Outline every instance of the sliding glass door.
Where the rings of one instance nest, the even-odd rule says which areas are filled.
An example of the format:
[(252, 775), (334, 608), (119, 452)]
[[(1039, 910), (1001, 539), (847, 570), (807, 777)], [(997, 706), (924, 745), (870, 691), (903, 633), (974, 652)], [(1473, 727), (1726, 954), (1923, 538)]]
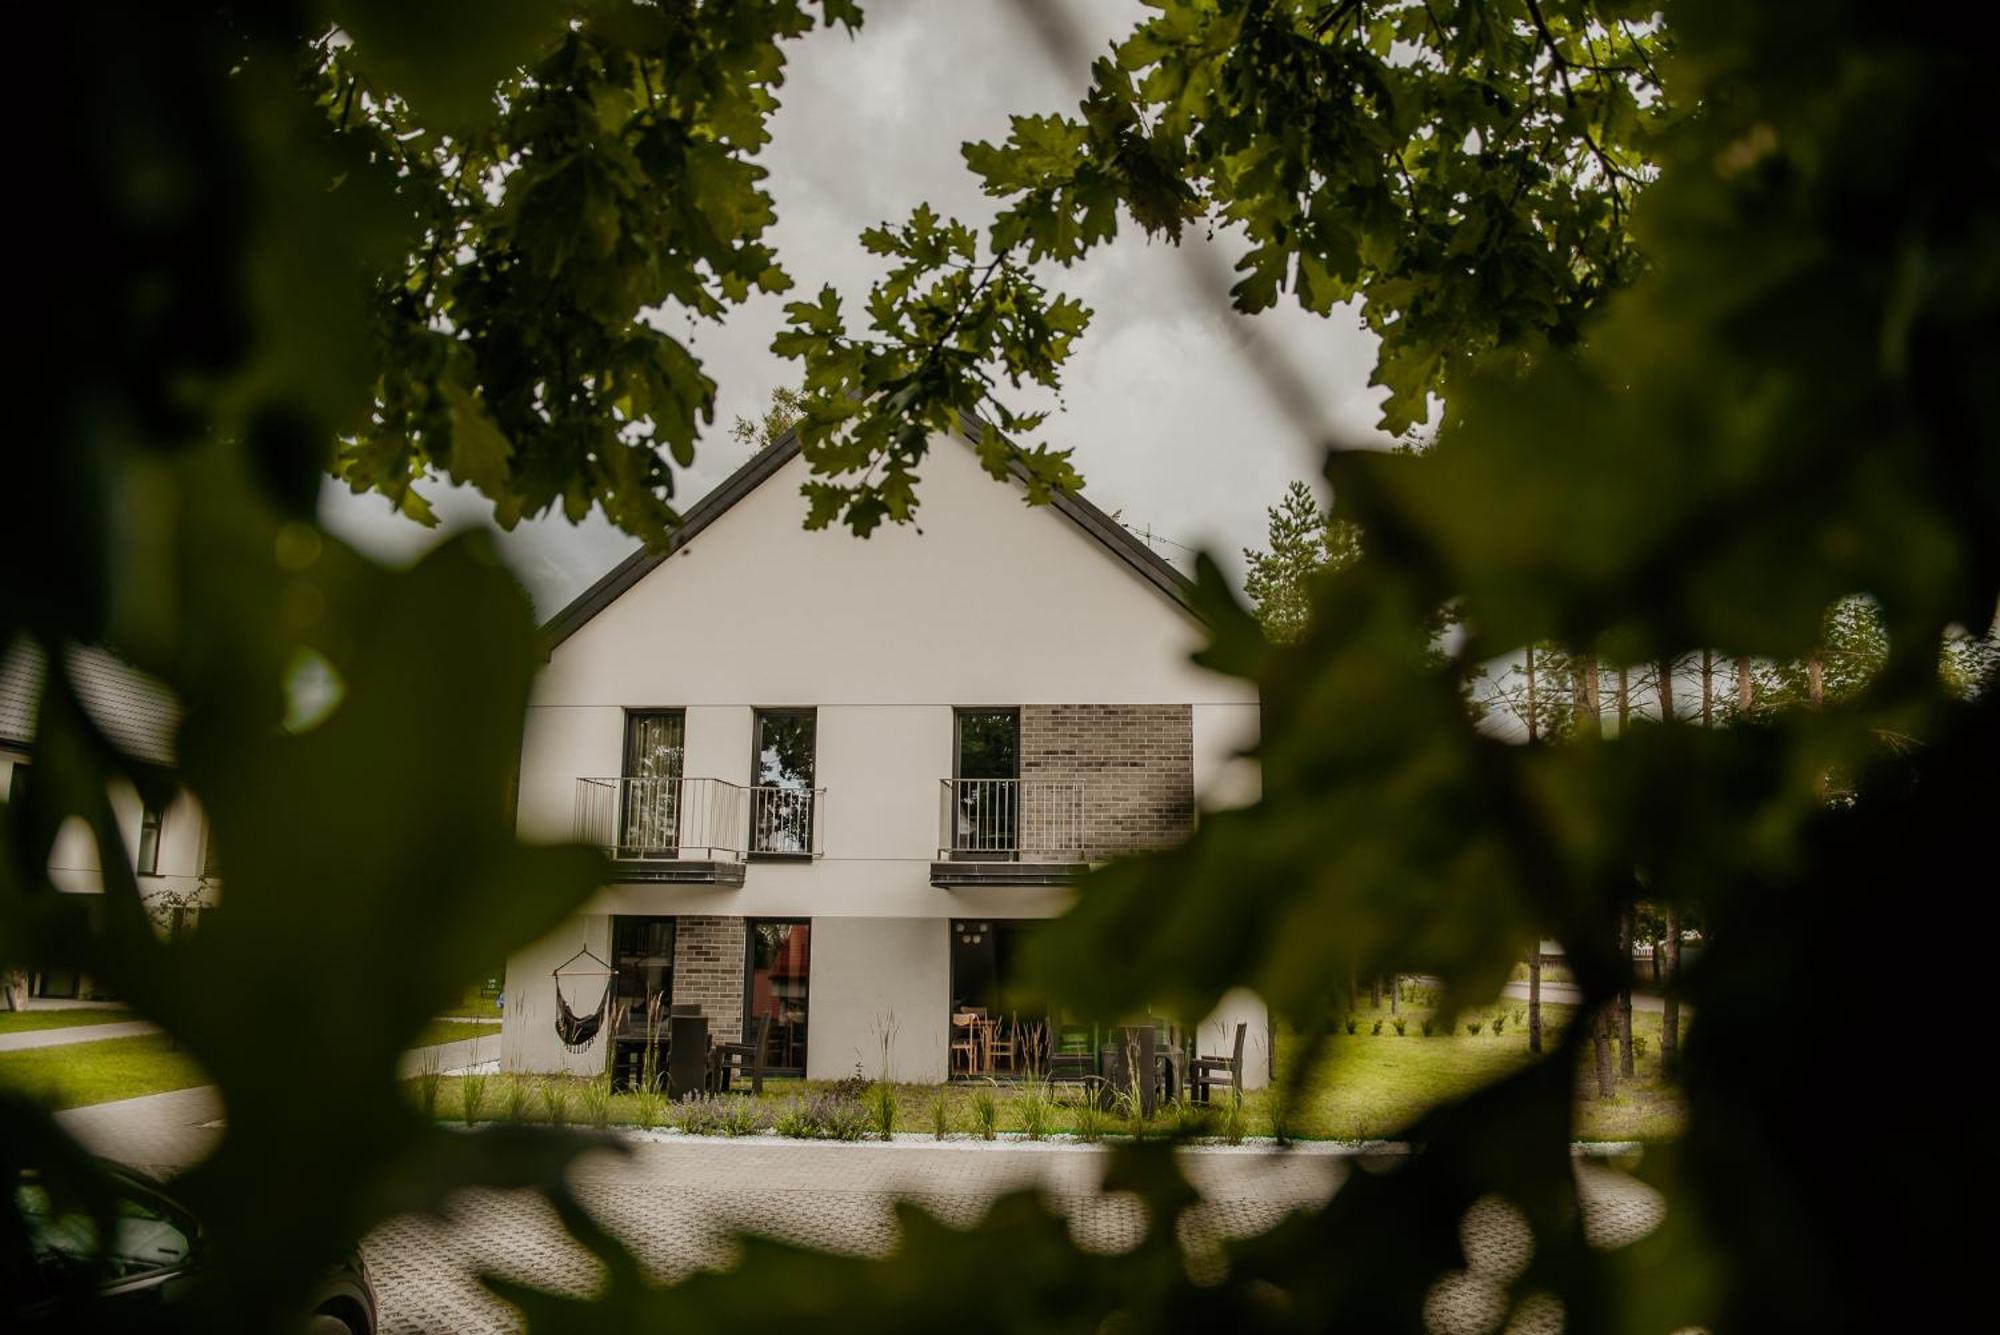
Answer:
[(952, 854), (960, 858), (1005, 860), (1015, 856), (1019, 847), (1019, 711), (1014, 709), (961, 709), (956, 712), (956, 752), (954, 760), (955, 827)]
[(744, 1042), (754, 1042), (760, 1020), (769, 1019), (764, 1061), (766, 1072), (803, 1076), (806, 1066), (810, 973), (810, 921), (753, 921), (748, 924)]
[(623, 778), (621, 782), (620, 855), (629, 857), (672, 856), (679, 844), (679, 820), (685, 727), (683, 711), (628, 711)]

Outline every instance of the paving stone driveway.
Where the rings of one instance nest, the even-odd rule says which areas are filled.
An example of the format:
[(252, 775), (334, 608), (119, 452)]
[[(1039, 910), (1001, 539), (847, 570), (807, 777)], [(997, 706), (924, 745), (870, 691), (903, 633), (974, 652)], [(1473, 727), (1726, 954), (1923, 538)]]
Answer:
[[(762, 1138), (727, 1141), (635, 1137), (627, 1155), (588, 1155), (571, 1172), (578, 1197), (664, 1281), (731, 1261), (733, 1233), (748, 1231), (838, 1251), (880, 1255), (896, 1244), (895, 1201), (908, 1198), (948, 1222), (971, 1224), (1003, 1191), (1037, 1187), (1083, 1246), (1113, 1251), (1133, 1244), (1145, 1222), (1133, 1200), (1099, 1192), (1105, 1156), (1093, 1148), (929, 1142), (818, 1144)], [(486, 1270), (552, 1290), (587, 1294), (600, 1279), (594, 1262), (565, 1236), (552, 1211), (531, 1192), (463, 1192), (447, 1220), (407, 1215), (384, 1225), (363, 1242), (387, 1335), (433, 1332), (474, 1335), (518, 1329), (510, 1309), (484, 1292), (476, 1276)], [(1205, 1239), (1262, 1231), (1291, 1210), (1325, 1201), (1353, 1167), (1352, 1157), (1316, 1150), (1282, 1153), (1219, 1149), (1184, 1151), (1184, 1170), (1203, 1198), (1182, 1236), (1196, 1264)], [(212, 1090), (194, 1089), (57, 1114), (68, 1127), (100, 1152), (168, 1174), (205, 1156), (219, 1137), (221, 1108)], [(1506, 1206), (1475, 1209), (1460, 1226), (1472, 1266), (1434, 1292), (1427, 1311), (1435, 1331), (1492, 1330), (1500, 1324), (1500, 1286), (1528, 1260), (1525, 1228)], [(1657, 1197), (1621, 1172), (1579, 1158), (1587, 1231), (1599, 1245), (1613, 1246), (1644, 1236), (1661, 1218)], [(1554, 1332), (1562, 1329), (1559, 1310), (1510, 1323), (1510, 1332)]]
[[(664, 1281), (731, 1261), (731, 1233), (744, 1230), (837, 1251), (881, 1255), (895, 1246), (894, 1201), (909, 1199), (946, 1221), (969, 1225), (1003, 1191), (1037, 1186), (1083, 1247), (1113, 1251), (1132, 1245), (1145, 1225), (1135, 1201), (1098, 1192), (1105, 1156), (1088, 1149), (898, 1144), (819, 1145), (761, 1140), (740, 1142), (646, 1141), (622, 1158), (598, 1156), (581, 1161), (572, 1174), (579, 1198)], [(599, 1279), (595, 1262), (565, 1237), (551, 1210), (530, 1193), (466, 1192), (448, 1222), (405, 1216), (376, 1231), (363, 1246), (381, 1298), (384, 1332), (507, 1332), (516, 1329), (510, 1309), (483, 1292), (476, 1275), (487, 1270), (553, 1290), (587, 1294)], [(1184, 1168), (1204, 1199), (1189, 1219), (1184, 1241), (1198, 1254), (1204, 1238), (1261, 1232), (1291, 1210), (1325, 1201), (1350, 1169), (1351, 1159), (1324, 1153), (1276, 1154), (1217, 1150), (1184, 1153)], [(1524, 1226), (1502, 1206), (1469, 1215), (1463, 1230), (1474, 1267), (1433, 1297), (1435, 1329), (1491, 1329), (1500, 1317), (1499, 1285), (1527, 1259)], [(1659, 1205), (1647, 1190), (1613, 1170), (1580, 1161), (1592, 1239), (1609, 1246), (1640, 1237), (1658, 1223)], [(1560, 1313), (1553, 1311), (1509, 1329), (1559, 1331)]]

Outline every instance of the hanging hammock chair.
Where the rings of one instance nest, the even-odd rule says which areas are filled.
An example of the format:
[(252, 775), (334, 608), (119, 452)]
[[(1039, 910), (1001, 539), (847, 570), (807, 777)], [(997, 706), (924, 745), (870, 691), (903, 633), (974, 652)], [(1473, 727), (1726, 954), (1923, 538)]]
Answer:
[[(555, 1025), (559, 1039), (569, 1051), (580, 1054), (590, 1048), (602, 1027), (614, 988), (615, 971), (586, 946), (551, 972), (556, 982), (557, 1015)], [(604, 979), (601, 995), (594, 1009), (582, 1014), (574, 1012), (563, 995), (562, 984), (565, 977), (600, 977)], [(593, 969), (571, 969), (571, 965), (585, 958), (599, 967)]]

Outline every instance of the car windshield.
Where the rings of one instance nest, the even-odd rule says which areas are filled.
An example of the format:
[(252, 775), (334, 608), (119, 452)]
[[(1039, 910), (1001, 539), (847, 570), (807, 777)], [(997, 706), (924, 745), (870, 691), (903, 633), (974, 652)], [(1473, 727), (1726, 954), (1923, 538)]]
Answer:
[[(189, 1232), (155, 1205), (129, 1195), (119, 1196), (111, 1236), (103, 1252), (109, 1278), (116, 1281), (175, 1267), (187, 1260), (193, 1245)], [(29, 1230), (31, 1246), (39, 1264), (53, 1274), (88, 1264), (99, 1255), (96, 1224), (86, 1213), (56, 1210), (44, 1186), (33, 1180), (21, 1182), (16, 1188), (16, 1209)]]

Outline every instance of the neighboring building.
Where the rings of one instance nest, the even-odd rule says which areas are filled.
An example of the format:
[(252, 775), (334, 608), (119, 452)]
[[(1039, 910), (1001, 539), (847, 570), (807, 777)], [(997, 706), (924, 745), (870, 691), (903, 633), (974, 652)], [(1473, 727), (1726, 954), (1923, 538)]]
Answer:
[[(842, 529), (805, 531), (799, 494), (808, 469), (787, 435), (693, 507), (667, 556), (633, 555), (548, 623), (549, 655), (525, 722), (517, 815), (524, 837), (591, 841), (613, 857), (612, 881), (563, 927), (509, 960), (502, 1064), (516, 1070), (603, 1070), (605, 1044), (571, 1054), (557, 1041), (555, 969), (585, 946), (614, 967), (616, 992), (638, 1010), (649, 993), (701, 1007), (716, 1038), (736, 1041), (769, 1016), (768, 1065), (818, 1078), (884, 1074), (908, 1081), (941, 1081), (952, 1068), (953, 1014), (1001, 1013), (1018, 941), (1071, 903), (1077, 874), (1110, 854), (1178, 842), (1202, 808), (1253, 799), (1257, 696), (1245, 683), (1197, 669), (1188, 655), (1205, 640), (1182, 575), (1080, 497), (1028, 508), (1018, 486), (993, 481), (962, 442), (938, 440), (923, 464), (921, 524), (857, 538)], [(1238, 1020), (1249, 1023), (1249, 1083), (1269, 1075), (1268, 1028), (1262, 1005), (1245, 994), (1203, 1025), (1202, 1049), (1223, 1052)], [(575, 974), (562, 987), (573, 1010), (593, 1008), (605, 979)]]
[[(162, 807), (150, 805), (130, 786), (119, 784), (110, 793), (114, 814), (137, 876), (141, 895), (168, 931), (192, 907), (204, 901), (211, 853), (205, 819), (198, 805), (184, 791)], [(101, 650), (77, 650), (69, 659), (69, 670), (84, 709), (107, 739), (135, 758), (171, 769), (179, 708), (166, 688)], [(34, 779), (35, 725), (46, 667), (39, 652), (21, 641), (0, 654), (0, 800), (21, 801)], [(51, 852), (48, 871), (52, 884), (63, 892), (94, 895), (102, 893), (102, 877), (95, 842), (79, 819), (62, 827)], [(100, 996), (90, 977), (54, 968), (32, 973), (5, 989), (11, 1001), (15, 984), (23, 986), (27, 999)]]

